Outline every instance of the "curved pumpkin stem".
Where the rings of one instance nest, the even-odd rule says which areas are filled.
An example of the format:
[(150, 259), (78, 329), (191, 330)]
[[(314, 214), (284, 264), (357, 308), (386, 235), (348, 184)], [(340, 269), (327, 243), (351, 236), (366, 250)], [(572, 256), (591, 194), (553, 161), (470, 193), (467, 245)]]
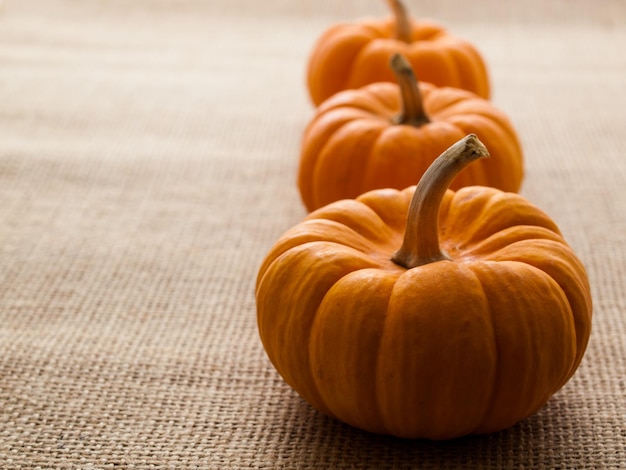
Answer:
[(393, 13), (395, 20), (396, 27), (395, 28), (395, 39), (408, 43), (411, 43), (411, 27), (406, 9), (403, 3), (399, 0), (386, 0)]
[(433, 162), (421, 178), (416, 188), (409, 207), (407, 222), (403, 243), (400, 249), (393, 255), (392, 259), (395, 263), (408, 269), (424, 265), (432, 262), (450, 259), (439, 245), (438, 224), (439, 210), (442, 200), (449, 185), (457, 174), (465, 168), (472, 161), (489, 156), (488, 150), (474, 134), (470, 134), (447, 149)]
[(419, 88), (418, 83), (413, 70), (409, 62), (403, 55), (397, 53), (392, 56), (390, 64), (395, 76), (401, 92), (401, 102), (402, 108), (400, 114), (393, 119), (394, 124), (405, 124), (417, 127), (430, 122), (430, 119), (424, 110), (422, 97)]

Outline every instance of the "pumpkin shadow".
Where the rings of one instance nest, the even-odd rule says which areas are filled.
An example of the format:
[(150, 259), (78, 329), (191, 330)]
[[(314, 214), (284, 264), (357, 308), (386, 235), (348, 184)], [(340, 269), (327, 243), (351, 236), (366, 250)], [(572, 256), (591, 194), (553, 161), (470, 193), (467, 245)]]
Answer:
[[(565, 423), (559, 423), (559, 417), (566, 413), (567, 404), (558, 397), (553, 397), (543, 410), (512, 427), (503, 431), (487, 435), (475, 435), (444, 441), (412, 440), (374, 434), (357, 429), (319, 413), (298, 397), (294, 396), (285, 415), (284, 434), (276, 456), (282, 468), (350, 469), (359, 468), (386, 469), (473, 469), (496, 468), (571, 468), (571, 446), (575, 436)], [(583, 463), (585, 455), (578, 455), (578, 463)]]

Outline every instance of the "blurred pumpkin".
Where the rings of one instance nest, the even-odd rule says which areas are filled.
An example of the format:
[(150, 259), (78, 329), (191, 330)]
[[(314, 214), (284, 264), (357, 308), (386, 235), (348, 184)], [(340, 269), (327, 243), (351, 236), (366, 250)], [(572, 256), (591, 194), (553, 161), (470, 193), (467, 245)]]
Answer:
[(480, 186), (466, 187), (455, 192), (446, 188), (456, 173), (468, 163), (488, 154), (483, 144), (472, 134), (452, 146), (435, 161), (417, 185), (401, 191), (390, 189), (371, 191), (353, 200), (342, 200), (320, 208), (282, 236), (271, 249), (259, 270), (256, 288), (257, 315), (260, 337), (271, 362), (289, 385), (318, 410), (363, 430), (409, 438), (445, 439), (475, 433), (487, 433), (501, 430), (536, 412), (574, 374), (586, 349), (591, 327), (592, 304), (586, 271), (549, 216), (517, 194)]
[(394, 14), (386, 19), (368, 18), (349, 23), (334, 24), (320, 36), (314, 46), (309, 58), (307, 70), (307, 84), (311, 99), (316, 106), (337, 92), (346, 89), (359, 88), (367, 84), (383, 81), (394, 81), (387, 65), (392, 54), (399, 53), (406, 55), (421, 79), (439, 86), (450, 86), (466, 89), (484, 98), (489, 98), (490, 90), (488, 74), (483, 58), (470, 42), (452, 35), (437, 23), (426, 19), (415, 20), (408, 15), (401, 0), (387, 0)]
[(450, 87), (439, 87), (423, 82), (418, 85), (410, 63), (400, 54), (394, 54), (386, 68), (394, 72), (397, 83), (375, 83), (356, 90), (346, 90), (333, 96), (319, 106), (303, 134), (298, 172), (298, 186), (303, 202), (309, 211), (339, 199), (353, 198), (372, 189), (387, 188), (402, 189), (414, 184), (437, 156), (459, 139), (470, 133), (476, 134), (490, 150), (492, 157), (464, 170), (451, 184), (452, 189), (470, 185), (492, 186), (505, 191), (518, 192), (523, 179), (523, 156), (519, 139), (508, 117), (490, 102), (470, 92)]

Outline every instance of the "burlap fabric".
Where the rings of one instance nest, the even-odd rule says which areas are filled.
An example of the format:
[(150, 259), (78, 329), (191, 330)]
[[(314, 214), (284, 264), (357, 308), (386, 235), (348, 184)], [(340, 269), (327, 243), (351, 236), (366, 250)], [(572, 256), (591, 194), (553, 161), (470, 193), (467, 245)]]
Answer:
[(594, 295), (594, 328), (588, 351), (575, 377), (536, 415), (501, 433), (442, 442), (407, 441), (366, 434), (316, 413), (283, 383), (265, 356), (255, 326), (254, 279), (261, 260), (276, 238), (305, 215), (295, 184), (300, 135), (313, 112), (304, 88), (305, 59), (316, 38), (332, 22), (387, 13), (383, 1), (349, 1), (3, 0), (0, 15), (0, 468), (238, 468), (609, 469), (626, 468), (626, 109), (626, 3), (621, 0), (535, 0), (522, 2), (433, 0), (407, 2), (415, 15), (435, 18), (482, 50), (493, 78), (493, 101), (510, 116), (521, 136), (528, 163), (523, 195), (552, 215), (588, 269)]

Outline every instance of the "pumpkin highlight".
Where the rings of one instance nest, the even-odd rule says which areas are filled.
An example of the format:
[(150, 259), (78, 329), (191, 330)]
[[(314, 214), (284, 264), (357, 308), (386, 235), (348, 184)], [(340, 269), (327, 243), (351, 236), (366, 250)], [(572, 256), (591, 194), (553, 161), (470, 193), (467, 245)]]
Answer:
[(455, 175), (471, 162), (487, 157), (486, 147), (472, 134), (447, 149), (429, 168), (415, 188), (373, 190), (354, 199), (341, 200), (318, 209), (283, 235), (272, 247), (259, 270), (256, 288), (257, 317), (260, 337), (269, 358), (286, 382), (319, 411), (367, 431), (409, 438), (443, 439), (502, 430), (536, 412), (575, 372), (585, 351), (591, 328), (592, 303), (586, 271), (553, 222), (547, 215), (517, 194), (481, 186), (464, 187), (455, 192), (446, 188)]

